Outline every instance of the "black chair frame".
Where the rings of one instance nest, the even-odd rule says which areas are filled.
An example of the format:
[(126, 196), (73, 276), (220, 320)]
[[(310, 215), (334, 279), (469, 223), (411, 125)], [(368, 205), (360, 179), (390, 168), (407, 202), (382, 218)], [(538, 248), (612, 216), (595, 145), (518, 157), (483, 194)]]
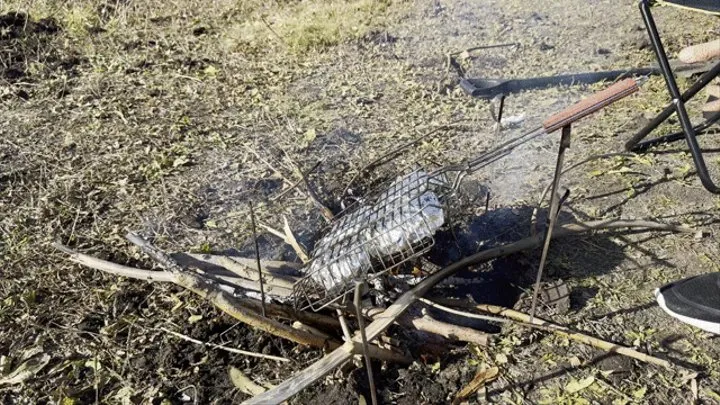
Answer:
[[(656, 145), (685, 139), (694, 162), (697, 172), (703, 186), (709, 191), (716, 194), (720, 194), (720, 188), (713, 181), (708, 171), (702, 151), (697, 140), (697, 136), (706, 133), (709, 128), (720, 119), (720, 112), (714, 114), (697, 126), (693, 126), (686, 110), (685, 103), (692, 98), (715, 78), (720, 75), (720, 62), (714, 65), (709, 71), (705, 73), (688, 89), (683, 93), (679, 90), (656, 25), (650, 9), (652, 0), (641, 0), (639, 5), (645, 26), (672, 100), (659, 114), (629, 140), (625, 145), (626, 150), (636, 152), (643, 152)], [(674, 113), (676, 113), (682, 129), (680, 132), (642, 141), (654, 130)]]

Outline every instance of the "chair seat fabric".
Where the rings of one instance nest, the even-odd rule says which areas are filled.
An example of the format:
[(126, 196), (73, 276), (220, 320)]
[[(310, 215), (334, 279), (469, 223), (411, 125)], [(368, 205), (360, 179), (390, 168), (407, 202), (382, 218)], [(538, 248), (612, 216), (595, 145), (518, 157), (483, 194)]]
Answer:
[(659, 0), (659, 3), (664, 4), (680, 7), (687, 9), (720, 15), (720, 0)]

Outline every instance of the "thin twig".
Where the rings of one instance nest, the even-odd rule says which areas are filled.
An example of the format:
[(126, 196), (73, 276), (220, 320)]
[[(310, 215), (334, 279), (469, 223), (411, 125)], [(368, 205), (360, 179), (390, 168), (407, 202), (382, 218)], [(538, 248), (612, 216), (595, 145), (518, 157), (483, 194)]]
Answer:
[[(599, 154), (590, 156), (583, 160), (573, 164), (563, 170), (561, 174), (563, 175), (579, 167), (596, 160), (620, 156), (629, 157), (636, 156), (636, 154), (631, 152), (611, 152), (613, 153)], [(531, 235), (536, 234), (537, 216), (538, 210), (541, 206), (552, 186), (552, 181), (544, 189), (538, 201), (537, 205), (533, 210), (531, 218)]]
[(480, 346), (487, 346), (491, 342), (487, 333), (471, 328), (441, 321), (434, 318), (426, 314), (421, 316), (412, 316), (406, 313), (399, 317), (397, 321), (400, 325), (409, 326), (418, 330), (440, 336), (451, 341), (457, 341), (471, 343)]
[(179, 338), (186, 341), (194, 343), (200, 345), (207, 346), (218, 349), (234, 353), (248, 356), (268, 359), (283, 362), (289, 362), (290, 360), (286, 358), (282, 357), (247, 351), (229, 347), (208, 342), (204, 342), (190, 337), (167, 329), (163, 327), (158, 328), (163, 331)]
[(653, 357), (626, 347), (586, 335), (580, 332), (570, 330), (569, 328), (546, 321), (537, 317), (532, 318), (529, 314), (498, 306), (483, 304), (474, 307), (482, 312), (504, 316), (499, 317), (476, 314), (447, 307), (426, 299), (420, 297), (420, 301), (444, 311), (469, 318), (480, 319), (504, 323), (511, 322), (517, 325), (559, 334), (568, 338), (594, 347), (624, 355), (636, 359), (665, 367), (670, 367), (670, 363), (664, 360)]
[(503, 43), (501, 44), (484, 45), (468, 48), (466, 49), (461, 51), (457, 51), (449, 54), (450, 55), (457, 55), (461, 54), (465, 52), (472, 52), (476, 50), (487, 49), (516, 46), (521, 45), (518, 43)]
[(288, 44), (287, 43), (270, 25), (262, 15), (259, 16), (260, 19), (269, 31), (279, 40), (281, 44), (288, 48)]
[(278, 237), (285, 243), (292, 247), (298, 257), (304, 263), (310, 262), (310, 259), (306, 252), (303, 248), (297, 241), (289, 226), (289, 225), (285, 216), (283, 216), (284, 224), (282, 232), (266, 224), (258, 223), (258, 225), (266, 230), (272, 234)]
[(457, 126), (456, 124), (464, 120), (457, 120), (448, 124), (437, 127), (427, 132), (412, 140), (397, 147), (375, 159), (359, 170), (358, 173), (353, 176), (344, 189), (342, 196), (347, 195), (348, 191), (358, 178), (374, 168), (383, 164), (395, 158), (406, 149), (420, 142), (430, 136), (442, 130), (445, 130)]
[(618, 344), (613, 343), (578, 332), (573, 331), (566, 327), (551, 323), (537, 317), (532, 317), (527, 314), (507, 308), (491, 305), (484, 305), (477, 305), (477, 309), (487, 313), (501, 315), (519, 321), (521, 325), (534, 327), (537, 326), (545, 327), (554, 333), (568, 338), (600, 349), (619, 354), (648, 363), (658, 365), (667, 368), (672, 368), (672, 364), (666, 360), (655, 357)]
[(304, 183), (304, 179), (313, 172), (321, 165), (322, 161), (317, 161), (311, 168), (302, 173), (301, 179), (297, 181), (289, 187), (270, 199), (273, 202), (281, 198), (286, 194), (294, 189), (299, 185)]
[(283, 219), (284, 225), (283, 229), (286, 237), (286, 242), (291, 246), (298, 256), (303, 263), (306, 263), (310, 261), (310, 259), (308, 255), (301, 245), (299, 244), (292, 231), (289, 225), (287, 218), (283, 214)]
[[(288, 296), (292, 291), (294, 282), (299, 278), (291, 274), (296, 270), (296, 263), (289, 262), (267, 261), (261, 261), (265, 285), (268, 291), (272, 291), (272, 295), (283, 296)], [(241, 257), (214, 255), (191, 253), (183, 253), (191, 258), (212, 265), (219, 266), (236, 275), (242, 278), (256, 282), (254, 290), (259, 292), (258, 277), (255, 267), (254, 259), (249, 259)]]
[(308, 195), (313, 201), (316, 205), (320, 211), (322, 216), (327, 222), (331, 222), (335, 217), (332, 211), (323, 203), (318, 195), (315, 190), (310, 183), (307, 176), (299, 167), (285, 151), (285, 155), (293, 167), (295, 171), (300, 177), (305, 186)]
[(272, 234), (280, 238), (285, 242), (289, 244), (284, 233), (268, 225), (261, 222), (260, 223), (259, 221), (258, 226), (263, 228)]
[(351, 334), (348, 326), (347, 321), (342, 310), (338, 308), (336, 311), (337, 311), (338, 319), (340, 323), (343, 334), (344, 342), (348, 342), (352, 341), (352, 336)]
[(476, 314), (458, 310), (440, 304), (425, 298), (419, 298), (418, 301), (435, 308), (445, 312), (470, 318), (502, 323), (506, 323), (510, 321), (506, 318), (484, 315)]

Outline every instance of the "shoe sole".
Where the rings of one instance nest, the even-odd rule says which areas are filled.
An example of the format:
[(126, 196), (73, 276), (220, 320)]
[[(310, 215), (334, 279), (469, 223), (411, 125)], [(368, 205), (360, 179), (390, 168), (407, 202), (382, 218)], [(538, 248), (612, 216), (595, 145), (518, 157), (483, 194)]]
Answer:
[(668, 314), (684, 323), (691, 325), (706, 331), (712, 333), (720, 335), (720, 324), (718, 323), (706, 321), (681, 315), (674, 312), (667, 307), (663, 295), (658, 288), (654, 291), (656, 299), (660, 307)]

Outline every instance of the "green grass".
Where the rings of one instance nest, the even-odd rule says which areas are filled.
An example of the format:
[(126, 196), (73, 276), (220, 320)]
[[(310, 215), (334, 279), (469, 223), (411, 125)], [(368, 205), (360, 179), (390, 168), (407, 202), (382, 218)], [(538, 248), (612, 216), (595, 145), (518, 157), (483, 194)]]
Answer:
[(390, 4), (389, 0), (331, 0), (322, 2), (302, 1), (269, 11), (259, 8), (255, 9), (247, 20), (231, 29), (225, 36), (227, 46), (259, 48), (275, 41), (295, 52), (304, 52), (312, 50), (321, 50), (348, 40), (359, 38), (384, 22), (383, 14)]

